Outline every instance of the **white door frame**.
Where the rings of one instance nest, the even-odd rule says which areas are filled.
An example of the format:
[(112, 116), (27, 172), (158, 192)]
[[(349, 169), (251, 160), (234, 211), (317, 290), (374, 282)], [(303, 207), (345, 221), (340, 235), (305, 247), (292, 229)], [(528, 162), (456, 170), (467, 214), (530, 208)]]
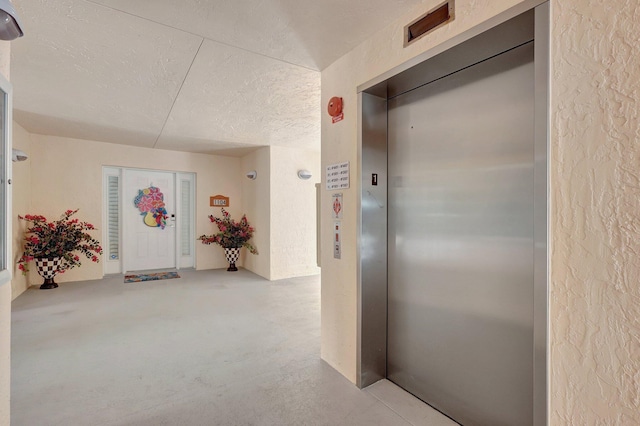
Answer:
[[(103, 166), (103, 224), (102, 228), (104, 253), (103, 271), (104, 275), (125, 273), (127, 269), (126, 258), (127, 248), (123, 244), (123, 207), (127, 200), (123, 199), (123, 178), (125, 170), (169, 173), (173, 175), (175, 186), (175, 212), (176, 218), (175, 261), (176, 269), (196, 267), (195, 258), (195, 200), (196, 174), (189, 172), (179, 172), (163, 170), (110, 166)], [(117, 218), (109, 217), (109, 196), (110, 192), (109, 181), (110, 176), (117, 186)], [(180, 203), (185, 189), (189, 191), (185, 203)], [(187, 208), (186, 216), (182, 214), (182, 210)], [(184, 244), (184, 240), (189, 240)]]
[(0, 262), (0, 286), (11, 283), (13, 266), (12, 261), (12, 194), (10, 185), (12, 172), (12, 86), (9, 81), (0, 73), (0, 100), (1, 104), (0, 131), (0, 149), (2, 150), (0, 170), (0, 185), (2, 185), (2, 199), (0, 204), (2, 204), (2, 210), (0, 213), (1, 222), (0, 239), (2, 258)]

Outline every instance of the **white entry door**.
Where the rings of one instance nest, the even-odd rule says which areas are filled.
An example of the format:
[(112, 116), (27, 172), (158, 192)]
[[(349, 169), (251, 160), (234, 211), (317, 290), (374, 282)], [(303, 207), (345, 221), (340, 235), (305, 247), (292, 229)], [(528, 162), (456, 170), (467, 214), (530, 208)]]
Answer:
[[(125, 169), (123, 177), (123, 237), (124, 271), (130, 271), (175, 268), (176, 264), (175, 248), (176, 244), (175, 211), (175, 173), (166, 172)], [(166, 223), (161, 217), (164, 213), (162, 207), (166, 210)]]

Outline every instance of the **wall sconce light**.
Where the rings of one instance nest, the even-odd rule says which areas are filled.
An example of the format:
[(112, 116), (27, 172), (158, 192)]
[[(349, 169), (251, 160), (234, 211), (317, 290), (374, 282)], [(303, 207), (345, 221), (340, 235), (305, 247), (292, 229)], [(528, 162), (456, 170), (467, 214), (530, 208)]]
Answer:
[(299, 170), (297, 174), (298, 178), (303, 180), (307, 180), (311, 178), (312, 176), (311, 172), (307, 170)]
[(24, 161), (28, 159), (28, 155), (23, 151), (16, 149), (12, 149), (12, 160), (13, 162)]
[(246, 177), (251, 180), (255, 180), (257, 176), (257, 172), (254, 170), (246, 173)]
[(0, 0), (0, 39), (9, 41), (17, 38), (23, 36), (23, 32), (21, 28), (17, 14), (10, 0)]

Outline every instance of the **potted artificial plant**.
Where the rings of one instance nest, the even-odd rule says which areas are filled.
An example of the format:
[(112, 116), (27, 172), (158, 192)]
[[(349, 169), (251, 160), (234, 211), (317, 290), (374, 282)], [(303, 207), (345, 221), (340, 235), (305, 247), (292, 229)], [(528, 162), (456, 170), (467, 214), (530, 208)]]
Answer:
[(254, 228), (249, 224), (244, 214), (239, 222), (237, 222), (231, 218), (229, 213), (222, 207), (222, 219), (211, 215), (209, 217), (210, 221), (218, 226), (218, 233), (210, 235), (203, 235), (198, 238), (204, 244), (208, 245), (214, 243), (219, 245), (224, 248), (225, 256), (230, 265), (227, 271), (238, 271), (235, 263), (239, 257), (240, 250), (243, 246), (248, 249), (251, 254), (258, 254), (256, 248), (248, 242), (253, 237)]
[(87, 232), (96, 229), (92, 224), (80, 221), (76, 218), (70, 218), (79, 210), (68, 210), (57, 220), (49, 222), (43, 215), (32, 215), (18, 216), (29, 224), (25, 233), (24, 252), (17, 262), (19, 268), (25, 276), (28, 271), (28, 263), (34, 259), (38, 273), (46, 280), (39, 289), (51, 289), (59, 286), (53, 281), (56, 274), (63, 273), (67, 270), (81, 265), (79, 253), (84, 255), (93, 262), (99, 262), (98, 255), (102, 254), (102, 249), (98, 241)]

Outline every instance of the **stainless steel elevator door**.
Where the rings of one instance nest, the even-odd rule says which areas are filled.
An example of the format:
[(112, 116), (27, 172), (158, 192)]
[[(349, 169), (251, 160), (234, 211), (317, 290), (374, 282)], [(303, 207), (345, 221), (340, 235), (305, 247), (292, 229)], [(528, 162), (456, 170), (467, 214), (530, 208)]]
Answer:
[(533, 424), (533, 297), (534, 83), (533, 46), (531, 42), (389, 100), (388, 113), (389, 192), (388, 227), (388, 333), (387, 375), (389, 379), (464, 425), (523, 426)]

